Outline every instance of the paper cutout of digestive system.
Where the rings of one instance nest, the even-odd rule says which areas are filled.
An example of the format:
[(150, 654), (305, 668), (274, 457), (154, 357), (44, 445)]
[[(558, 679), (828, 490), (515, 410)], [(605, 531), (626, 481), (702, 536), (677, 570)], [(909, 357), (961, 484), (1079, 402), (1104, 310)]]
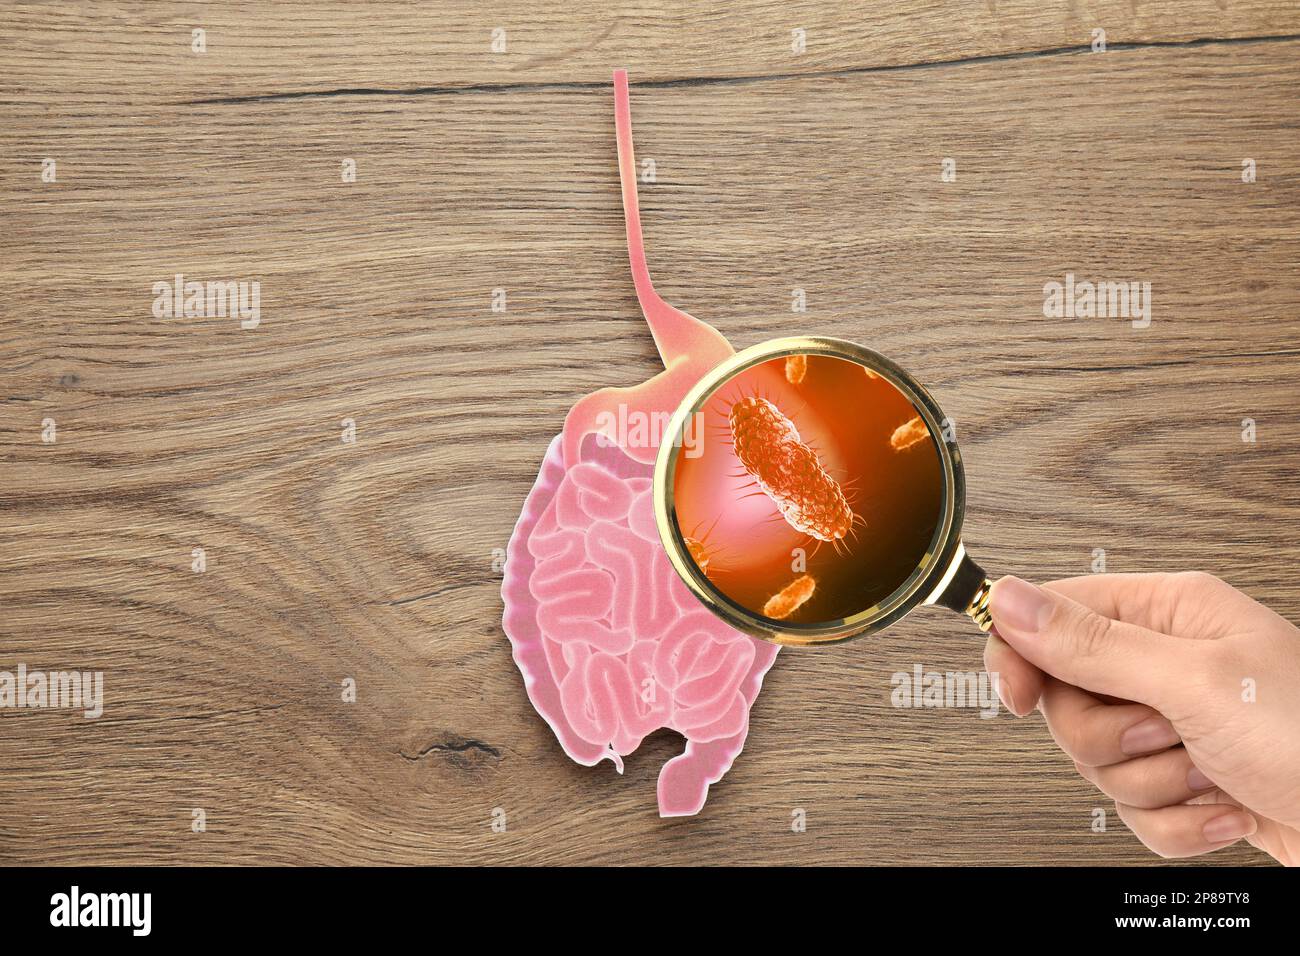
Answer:
[(504, 628), (533, 706), (549, 724), (567, 755), (589, 767), (607, 759), (622, 773), (624, 759), (654, 730), (666, 726), (686, 737), (685, 751), (663, 765), (656, 786), (660, 816), (689, 816), (701, 811), (710, 787), (727, 772), (746, 741), (750, 709), (779, 648), (732, 629), (706, 609), (676, 576), (662, 547), (655, 524), (651, 485), (658, 431), (635, 423), (663, 422), (705, 373), (734, 351), (714, 328), (667, 304), (653, 289), (646, 263), (639, 214), (626, 72), (614, 73), (617, 149), (631, 270), (639, 302), (665, 369), (633, 387), (604, 388), (579, 400), (567, 414), (562, 433), (551, 442), (509, 543), (503, 586)]

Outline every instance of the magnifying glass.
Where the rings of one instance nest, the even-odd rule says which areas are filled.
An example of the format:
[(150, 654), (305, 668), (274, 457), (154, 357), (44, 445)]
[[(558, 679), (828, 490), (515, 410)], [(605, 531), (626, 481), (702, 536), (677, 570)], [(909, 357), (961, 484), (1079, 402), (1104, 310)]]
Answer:
[(676, 573), (707, 607), (740, 631), (784, 645), (824, 645), (879, 632), (920, 605), (937, 604), (968, 615), (983, 632), (990, 628), (990, 580), (966, 553), (960, 536), (965, 507), (964, 471), (959, 449), (945, 434), (946, 419), (934, 399), (912, 376), (880, 354), (848, 341), (819, 337), (789, 337), (752, 346), (723, 361), (695, 385), (671, 418), (656, 460), (654, 491), (658, 531)]

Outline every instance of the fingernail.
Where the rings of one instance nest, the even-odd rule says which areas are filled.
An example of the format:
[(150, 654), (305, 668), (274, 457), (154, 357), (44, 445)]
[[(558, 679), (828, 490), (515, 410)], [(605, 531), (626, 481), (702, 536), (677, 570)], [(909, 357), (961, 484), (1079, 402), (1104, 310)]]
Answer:
[(1019, 712), (1016, 707), (1015, 699), (1011, 687), (1010, 683), (1002, 674), (996, 674), (995, 685), (998, 694), (1005, 708), (1014, 715), (1020, 716)]
[(1164, 749), (1178, 742), (1181, 739), (1168, 720), (1162, 717), (1152, 717), (1144, 720), (1125, 731), (1121, 736), (1120, 745), (1122, 751), (1127, 755), (1142, 754)]
[(1187, 775), (1187, 783), (1190, 789), (1196, 791), (1208, 789), (1216, 785), (1197, 767), (1193, 765)]
[(1252, 815), (1239, 811), (1235, 811), (1213, 818), (1203, 826), (1203, 835), (1208, 843), (1218, 843), (1236, 840), (1254, 833), (1257, 827), (1256, 822)]
[(1040, 589), (1016, 577), (1005, 577), (993, 588), (991, 609), (993, 618), (1001, 631), (1009, 630), (1024, 635), (1034, 635), (1040, 632), (1046, 623), (1052, 606), (1052, 599)]

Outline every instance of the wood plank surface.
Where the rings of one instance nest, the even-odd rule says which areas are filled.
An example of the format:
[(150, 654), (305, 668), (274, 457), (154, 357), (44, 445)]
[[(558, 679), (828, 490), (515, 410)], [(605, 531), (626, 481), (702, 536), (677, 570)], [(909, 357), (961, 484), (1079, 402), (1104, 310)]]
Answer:
[[(659, 820), (654, 778), (681, 740), (661, 732), (628, 759), (627, 773), (573, 765), (528, 703), (501, 627), (500, 550), (568, 406), (593, 387), (644, 380), (659, 361), (631, 291), (615, 162), (610, 69), (629, 66), (638, 158), (656, 162), (640, 201), (658, 291), (743, 346), (788, 333), (828, 333), (867, 343), (916, 372), (955, 420), (969, 476), (968, 545), (990, 571), (1041, 580), (1087, 572), (1099, 547), (1111, 571), (1205, 568), (1300, 621), (1292, 570), (1300, 522), (1300, 173), (1300, 9), (1285, 3), (749, 3), (711, 7), (529, 4), (487, 14), (471, 4), (29, 4), (6, 11), (0, 31), (0, 666), (105, 671), (105, 715), (0, 709), (0, 863), (1153, 863), (1111, 811), (1107, 833), (1092, 833), (1092, 809), (1110, 806), (1053, 746), (1040, 719), (890, 707), (894, 671), (979, 669), (981, 644), (965, 620), (923, 610), (872, 641), (780, 655), (753, 710), (748, 746), (696, 819)], [(173, 277), (261, 282), (261, 325), (248, 331), (232, 318), (155, 318), (152, 285)], [(1043, 285), (1066, 276), (1152, 283), (1152, 321), (1043, 318)], [(206, 27), (208, 53), (190, 52), (190, 26)], [(508, 53), (489, 52), (494, 26), (507, 27)], [(1211, 862), (1263, 862), (1246, 846)], [(791, 52), (793, 28), (807, 29), (808, 52)], [(1088, 48), (1095, 26), (1108, 30), (1105, 53)], [(507, 290), (507, 314), (490, 311), (493, 289)], [(791, 313), (793, 289), (806, 291), (807, 313)], [(793, 810), (807, 811), (807, 833), (791, 832)]]

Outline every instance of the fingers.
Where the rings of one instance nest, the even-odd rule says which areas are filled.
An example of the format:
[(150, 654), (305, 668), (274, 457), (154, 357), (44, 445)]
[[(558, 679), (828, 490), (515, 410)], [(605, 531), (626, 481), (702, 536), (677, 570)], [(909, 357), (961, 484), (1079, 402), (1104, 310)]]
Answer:
[(993, 631), (989, 632), (984, 653), (985, 670), (990, 674), (997, 674), (997, 689), (1004, 706), (1016, 716), (1023, 716), (1032, 712), (1037, 705), (1043, 688), (1044, 676), (1041, 670), (1026, 661)]
[(1121, 819), (1143, 844), (1162, 857), (1181, 858), (1193, 856), (1219, 849), (1255, 833), (1258, 824), (1250, 813), (1221, 804), (1181, 805), (1152, 809), (1145, 809), (1118, 802), (1116, 808)]
[(1198, 641), (1183, 640), (1104, 616), (1062, 595), (1032, 585), (1014, 577), (1004, 577), (993, 586), (990, 603), (993, 620), (1002, 639), (1031, 664), (1065, 682), (1094, 692), (1145, 703), (1161, 711), (1171, 692), (1190, 685), (1189, 676), (1198, 659)]
[(1166, 573), (1146, 573), (1142, 574), (1093, 574), (1047, 582), (1044, 587), (1088, 607), (1102, 615), (1164, 633), (1172, 633), (1173, 613), (1183, 589), (1177, 585), (1179, 575)]
[(1225, 604), (1231, 605), (1233, 615), (1240, 615), (1250, 600), (1219, 579), (1201, 572), (1114, 574), (1094, 574), (1048, 582), (1044, 587), (1086, 606), (1107, 617), (1135, 624), (1153, 631), (1184, 637), (1212, 637), (1217, 630), (1215, 608)]
[(1104, 767), (1087, 766), (1077, 762), (1075, 766), (1081, 776), (1092, 783), (1104, 794), (1119, 803), (1142, 809), (1154, 809), (1180, 804), (1215, 788), (1194, 766), (1185, 748), (1177, 747), (1149, 756), (1141, 757)]
[(1224, 635), (1223, 615), (1238, 611), (1223, 597), (1229, 586), (1202, 574), (1178, 575), (1093, 576), (1054, 582), (1042, 590), (1016, 578), (1004, 578), (995, 585), (989, 600), (994, 624), (1005, 649), (990, 641), (985, 663), (1014, 675), (1032, 674), (1033, 667), (1047, 674), (1039, 702), (1055, 740), (1074, 760), (1078, 772), (1115, 800), (1120, 818), (1149, 849), (1164, 857), (1183, 858), (1210, 852), (1257, 834), (1258, 821), (1229, 799), (1193, 764), (1171, 723), (1159, 712), (1176, 713), (1194, 697), (1198, 674), (1204, 673), (1213, 641), (1194, 639)]
[(1121, 620), (1154, 630), (1168, 632), (1163, 625), (1162, 615), (1152, 613), (1153, 605), (1169, 575), (1161, 573), (1146, 574), (1091, 574), (1047, 582), (1044, 587), (1089, 607), (1098, 613), (1114, 619)]
[(1090, 767), (1103, 767), (1123, 762), (1135, 756), (1162, 751), (1180, 742), (1180, 738), (1170, 722), (1146, 705), (1131, 703), (1112, 705), (1104, 703), (1084, 691), (1049, 677), (1041, 699), (1041, 707), (1053, 737), (1064, 752), (1080, 764)]
[(1184, 802), (1215, 787), (1195, 766), (1184, 748), (1176, 746), (1180, 737), (1169, 722), (1146, 705), (1129, 703), (1107, 704), (1073, 686), (1048, 677), (1040, 704), (1052, 735), (1063, 751), (1073, 759), (1078, 773), (1115, 801), (1138, 808), (1152, 809)]

